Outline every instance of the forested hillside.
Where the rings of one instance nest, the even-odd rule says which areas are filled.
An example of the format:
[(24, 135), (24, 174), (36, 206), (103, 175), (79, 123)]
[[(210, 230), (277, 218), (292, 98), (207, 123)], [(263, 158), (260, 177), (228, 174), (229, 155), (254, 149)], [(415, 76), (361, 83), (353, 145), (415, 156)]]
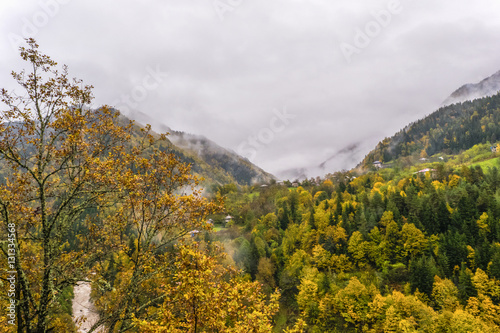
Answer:
[(398, 161), (409, 165), (421, 158), (425, 158), (439, 153), (444, 154), (456, 154), (479, 143), (496, 142), (500, 137), (500, 93), (493, 96), (448, 106), (440, 109), (428, 116), (411, 124), (390, 138), (383, 139), (373, 151), (366, 156), (362, 164), (365, 168), (370, 166), (373, 162), (378, 160), (383, 162)]
[[(204, 137), (177, 131), (169, 131), (169, 139), (173, 144), (177, 150), (181, 150), (208, 165), (215, 170), (223, 170), (236, 180), (237, 183), (243, 185), (252, 185), (256, 183), (269, 182), (275, 177), (253, 164), (248, 160), (229, 150), (225, 149)], [(196, 162), (193, 165), (196, 171)], [(225, 184), (230, 183), (226, 181)]]
[[(236, 183), (240, 185), (251, 185), (258, 182), (270, 182), (274, 177), (242, 157), (217, 145), (206, 138), (199, 137), (181, 132), (174, 131), (162, 142), (157, 144), (159, 149), (173, 153), (181, 162), (191, 165), (192, 172), (204, 178), (203, 186), (209, 186), (215, 183), (216, 184)], [(138, 139), (141, 135), (141, 129), (145, 129), (143, 125), (136, 123), (133, 129), (132, 135)], [(130, 121), (127, 117), (120, 115), (119, 123), (125, 126)], [(157, 138), (159, 135), (150, 130), (151, 134)]]
[(475, 84), (473, 83), (465, 84), (455, 91), (443, 102), (443, 106), (445, 106), (469, 100), (469, 101), (483, 97), (495, 95), (500, 89), (500, 71), (499, 71)]
[(79, 323), (71, 307), (74, 287), (80, 282), (91, 284), (91, 300), (99, 316), (88, 332), (104, 329), (109, 332), (396, 332), (500, 332), (500, 180), (498, 143), (500, 95), (444, 108), (381, 143), (363, 162), (369, 167), (376, 158), (385, 162), (379, 169), (339, 172), (301, 182), (272, 182), (250, 186), (252, 165), (243, 171), (230, 154), (197, 156), (171, 144), (167, 136), (152, 132), (150, 126), (138, 126), (106, 106), (94, 111), (84, 107), (92, 101), (92, 87), (68, 78), (67, 68), (58, 69), (57, 64), (38, 50), (36, 42), (30, 38), (20, 52), (32, 72), (11, 73), (25, 93), (21, 95), (1, 89), (0, 138), (1, 179), (0, 184), (0, 257), (2, 261), (0, 324), (6, 332), (77, 332)]
[(451, 164), (433, 164), (434, 171), (413, 174), (407, 170), (400, 171), (389, 168), (359, 176), (349, 172), (333, 174), (317, 185), (308, 181), (296, 188), (277, 185), (244, 191), (233, 191), (227, 194), (226, 208), (235, 217), (233, 226), (217, 234), (233, 252), (234, 261), (253, 278), (262, 283), (269, 293), (277, 286), (282, 291), (280, 313), (276, 320), (276, 331), (301, 319), (307, 324), (306, 332), (498, 332), (500, 328), (500, 204), (499, 199), (500, 175), (497, 168), (482, 170), (480, 166), (454, 169)]
[[(91, 284), (91, 301), (98, 312), (98, 318), (86, 332), (200, 332), (204, 331), (221, 332), (269, 332), (272, 327), (272, 317), (278, 309), (279, 291), (268, 297), (262, 292), (260, 284), (243, 278), (239, 271), (228, 264), (222, 246), (214, 242), (196, 241), (190, 236), (213, 229), (206, 216), (222, 210), (221, 200), (203, 197), (202, 180), (192, 172), (191, 165), (183, 162), (184, 157), (175, 150), (165, 136), (152, 133), (149, 126), (140, 127), (120, 117), (118, 112), (105, 106), (94, 111), (86, 107), (93, 100), (92, 87), (70, 78), (66, 67), (59, 68), (56, 62), (41, 52), (33, 39), (27, 39), (27, 46), (20, 49), (21, 58), (27, 62), (29, 71), (11, 72), (23, 93), (0, 90), (0, 156), (2, 176), (0, 180), (0, 252), (2, 275), (0, 281), (0, 325), (2, 332), (77, 332), (79, 324), (86, 319), (72, 312), (73, 290), (79, 282)], [(204, 174), (217, 176), (221, 169), (214, 168)]]

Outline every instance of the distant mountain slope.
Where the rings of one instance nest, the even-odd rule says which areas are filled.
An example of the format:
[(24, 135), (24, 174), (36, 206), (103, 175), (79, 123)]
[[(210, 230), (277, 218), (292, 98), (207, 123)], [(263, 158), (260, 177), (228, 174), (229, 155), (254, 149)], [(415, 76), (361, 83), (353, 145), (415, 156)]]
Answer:
[(443, 102), (443, 106), (445, 106), (466, 101), (470, 101), (479, 98), (495, 95), (500, 89), (500, 70), (498, 72), (476, 84), (466, 84), (461, 87), (454, 92)]
[(269, 182), (274, 177), (244, 158), (237, 154), (218, 145), (205, 137), (171, 130), (169, 138), (176, 147), (195, 155), (209, 165), (215, 168), (219, 168), (223, 170), (233, 177), (239, 184), (252, 184), (258, 182)]
[[(221, 184), (225, 184), (233, 182), (242, 185), (249, 185), (262, 182), (268, 182), (276, 177), (266, 172), (239, 155), (218, 145), (205, 137), (172, 130), (167, 126), (163, 124), (159, 124), (148, 116), (142, 113), (134, 113), (128, 116), (137, 121), (138, 127), (143, 126), (139, 123), (146, 123), (155, 124), (152, 128), (158, 132), (169, 132), (168, 139), (170, 144), (170, 148), (183, 162), (192, 164), (192, 170), (202, 176), (209, 182), (213, 182)], [(125, 120), (129, 117), (122, 116)]]
[(409, 125), (390, 138), (386, 138), (379, 143), (376, 148), (367, 155), (361, 164), (365, 168), (371, 166), (373, 162), (378, 160), (384, 163), (406, 157), (423, 158), (439, 153), (454, 154), (471, 147), (478, 143), (495, 142), (500, 139), (500, 93), (492, 96), (443, 107), (426, 117)]

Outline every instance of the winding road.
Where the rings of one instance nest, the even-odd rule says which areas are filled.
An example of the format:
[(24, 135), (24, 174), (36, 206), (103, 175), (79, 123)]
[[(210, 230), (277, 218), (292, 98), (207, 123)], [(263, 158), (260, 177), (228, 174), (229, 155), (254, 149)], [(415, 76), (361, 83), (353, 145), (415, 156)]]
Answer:
[[(73, 314), (73, 319), (75, 324), (78, 328), (78, 333), (84, 333), (88, 332), (93, 325), (99, 320), (99, 316), (93, 305), (90, 300), (91, 286), (89, 282), (79, 282), (74, 288), (74, 297), (72, 306)], [(99, 328), (93, 332), (104, 332), (104, 328)]]

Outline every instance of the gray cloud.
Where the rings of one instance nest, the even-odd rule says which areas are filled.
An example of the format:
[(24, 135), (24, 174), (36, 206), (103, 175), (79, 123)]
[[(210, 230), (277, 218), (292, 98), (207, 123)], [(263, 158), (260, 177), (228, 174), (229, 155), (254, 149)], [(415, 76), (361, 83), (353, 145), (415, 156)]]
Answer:
[[(45, 52), (61, 63), (67, 63), (72, 74), (95, 86), (96, 104), (113, 103), (126, 94), (137, 93), (133, 108), (174, 129), (203, 135), (234, 151), (251, 135), (268, 126), (274, 110), (285, 108), (296, 117), (268, 143), (258, 148), (252, 161), (270, 172), (278, 174), (283, 170), (307, 168), (311, 176), (354, 166), (378, 141), (436, 109), (449, 94), (464, 83), (478, 81), (499, 70), (500, 4), (494, 0), (465, 1), (400, 0), (400, 13), (391, 15), (389, 24), (372, 37), (368, 46), (362, 48), (347, 61), (340, 48), (341, 43), (353, 44), (358, 30), (363, 31), (375, 19), (372, 13), (387, 9), (392, 0), (333, 1), (323, 0), (302, 1), (298, 0), (242, 0), (220, 18), (213, 3), (230, 3), (226, 0), (168, 1), (153, 0), (112, 2), (69, 0), (41, 0), (37, 1), (5, 1), (0, 4), (0, 55), (0, 86), (12, 87), (8, 72), (21, 66), (15, 48), (10, 44), (13, 34), (21, 36), (28, 22), (35, 24), (35, 37)], [(157, 86), (140, 94), (148, 69), (158, 68), (169, 74)], [(328, 161), (324, 170), (316, 167), (336, 153), (356, 142), (357, 148)], [(54, 12), (44, 24), (36, 25), (34, 18), (47, 11), (43, 8), (52, 8)]]

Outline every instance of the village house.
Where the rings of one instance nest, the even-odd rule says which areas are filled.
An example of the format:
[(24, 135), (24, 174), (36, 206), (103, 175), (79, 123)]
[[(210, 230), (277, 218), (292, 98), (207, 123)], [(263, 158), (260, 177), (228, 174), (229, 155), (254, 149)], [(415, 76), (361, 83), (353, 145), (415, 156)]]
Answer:
[(434, 179), (436, 175), (435, 176), (435, 172), (436, 170), (434, 169), (427, 168), (420, 170), (414, 173), (415, 174), (423, 174), (425, 175), (428, 171), (430, 174), (431, 178), (433, 178)]
[(227, 215), (224, 220), (224, 226), (227, 226), (228, 223), (232, 221), (233, 217), (229, 215)]

